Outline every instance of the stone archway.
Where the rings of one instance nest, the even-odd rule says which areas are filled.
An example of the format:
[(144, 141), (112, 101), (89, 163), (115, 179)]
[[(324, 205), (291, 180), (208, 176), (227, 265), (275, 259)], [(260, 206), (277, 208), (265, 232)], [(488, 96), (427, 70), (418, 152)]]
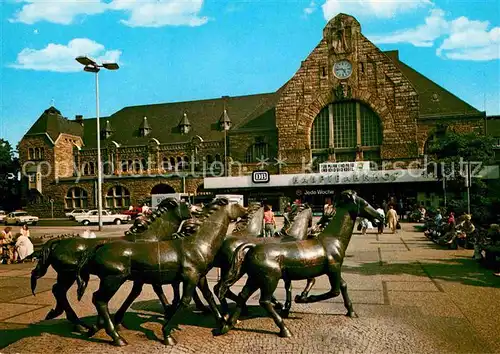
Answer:
[(175, 189), (171, 186), (167, 184), (161, 183), (156, 185), (151, 189), (151, 195), (158, 194), (168, 194), (175, 193)]

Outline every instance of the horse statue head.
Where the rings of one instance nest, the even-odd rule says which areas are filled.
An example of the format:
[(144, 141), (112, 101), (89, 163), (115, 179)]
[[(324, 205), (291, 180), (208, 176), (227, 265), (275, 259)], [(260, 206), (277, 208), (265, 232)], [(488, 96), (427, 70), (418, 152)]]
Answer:
[(179, 199), (171, 197), (165, 199), (158, 205), (157, 209), (148, 216), (144, 215), (136, 218), (133, 225), (126, 233), (126, 235), (135, 234), (140, 234), (145, 232), (150, 228), (153, 223), (159, 219), (170, 218), (178, 220), (185, 220), (191, 218), (191, 211), (189, 205), (185, 202), (179, 200)]
[(364, 199), (359, 196), (354, 190), (346, 190), (339, 194), (339, 197), (337, 201), (337, 206), (347, 208), (352, 220), (356, 220), (357, 217), (362, 217), (367, 219), (373, 222), (378, 221), (383, 222), (384, 220), (382, 216)]
[(264, 209), (260, 203), (250, 203), (247, 209), (247, 214), (235, 223), (235, 226), (232, 232), (232, 235), (237, 236), (259, 236), (262, 234), (263, 224), (262, 219), (263, 221)]

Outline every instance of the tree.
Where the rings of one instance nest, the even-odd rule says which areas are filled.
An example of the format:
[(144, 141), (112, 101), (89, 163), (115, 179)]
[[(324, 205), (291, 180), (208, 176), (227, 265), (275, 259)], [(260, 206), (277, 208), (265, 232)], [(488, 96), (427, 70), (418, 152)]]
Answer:
[(467, 212), (466, 179), (468, 164), (472, 173), (470, 189), (470, 209), (475, 221), (481, 223), (487, 223), (497, 221), (496, 209), (500, 204), (499, 180), (484, 180), (477, 176), (478, 172), (494, 163), (493, 138), (475, 133), (461, 134), (453, 132), (446, 132), (429, 143), (428, 153), (433, 161), (427, 167), (431, 170), (435, 168), (439, 179), (445, 178), (447, 191), (453, 198), (448, 198), (449, 202), (447, 208), (459, 214)]
[(17, 209), (20, 205), (20, 184), (18, 178), (18, 174), (20, 169), (18, 158), (14, 157), (14, 152), (12, 147), (9, 142), (3, 139), (0, 139), (0, 208), (8, 210)]

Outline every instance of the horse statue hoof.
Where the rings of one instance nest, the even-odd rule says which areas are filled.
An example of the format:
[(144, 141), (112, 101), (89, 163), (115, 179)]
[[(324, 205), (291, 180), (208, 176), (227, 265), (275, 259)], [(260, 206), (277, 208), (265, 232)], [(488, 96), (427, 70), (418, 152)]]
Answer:
[(79, 324), (75, 324), (77, 325), (74, 325), (73, 330), (75, 332), (81, 333), (85, 333), (88, 329), (89, 328), (85, 328), (83, 325)]
[(117, 339), (113, 341), (113, 345), (116, 346), (120, 347), (128, 345), (128, 343), (122, 338), (117, 338)]
[(45, 318), (45, 320), (50, 320), (55, 318), (59, 316), (62, 313), (58, 314), (56, 314), (58, 313), (53, 310), (55, 309), (51, 309), (48, 313)]
[(177, 344), (176, 340), (171, 336), (170, 335), (164, 338), (164, 345), (168, 345), (173, 346)]
[(88, 331), (87, 330), (86, 336), (89, 338), (93, 337), (98, 331), (99, 330), (97, 326), (93, 325), (93, 327), (92, 325)]
[(288, 338), (292, 337), (292, 335), (289, 329), (288, 328), (284, 328), (284, 329), (280, 331), (279, 336), (283, 338)]
[(289, 311), (287, 310), (283, 310), (280, 315), (281, 315), (282, 318), (289, 318)]
[(295, 298), (295, 302), (298, 303), (306, 303), (307, 301), (307, 297), (305, 296), (300, 295), (296, 295)]
[(128, 329), (121, 323), (116, 324), (114, 325), (116, 330), (119, 331), (123, 331), (124, 329)]
[(281, 310), (283, 309), (283, 305), (281, 303), (277, 302), (274, 306), (275, 309), (277, 310)]
[(354, 318), (358, 318), (358, 315), (353, 311), (349, 311), (346, 315), (347, 317)]

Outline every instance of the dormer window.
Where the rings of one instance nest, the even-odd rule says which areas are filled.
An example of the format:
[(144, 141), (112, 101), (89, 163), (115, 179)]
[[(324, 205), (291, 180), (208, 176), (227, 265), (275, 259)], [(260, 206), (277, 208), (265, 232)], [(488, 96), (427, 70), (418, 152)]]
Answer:
[(187, 113), (184, 113), (182, 118), (180, 122), (179, 123), (179, 129), (182, 135), (183, 134), (188, 134), (191, 128), (191, 125), (187, 117)]
[(140, 127), (139, 129), (141, 138), (142, 137), (145, 137), (149, 135), (150, 134), (152, 130), (148, 122), (147, 117), (144, 117)]
[(107, 139), (113, 134), (113, 130), (111, 126), (111, 124), (109, 120), (107, 120), (106, 123), (105, 128), (103, 132), (103, 135), (105, 139)]

